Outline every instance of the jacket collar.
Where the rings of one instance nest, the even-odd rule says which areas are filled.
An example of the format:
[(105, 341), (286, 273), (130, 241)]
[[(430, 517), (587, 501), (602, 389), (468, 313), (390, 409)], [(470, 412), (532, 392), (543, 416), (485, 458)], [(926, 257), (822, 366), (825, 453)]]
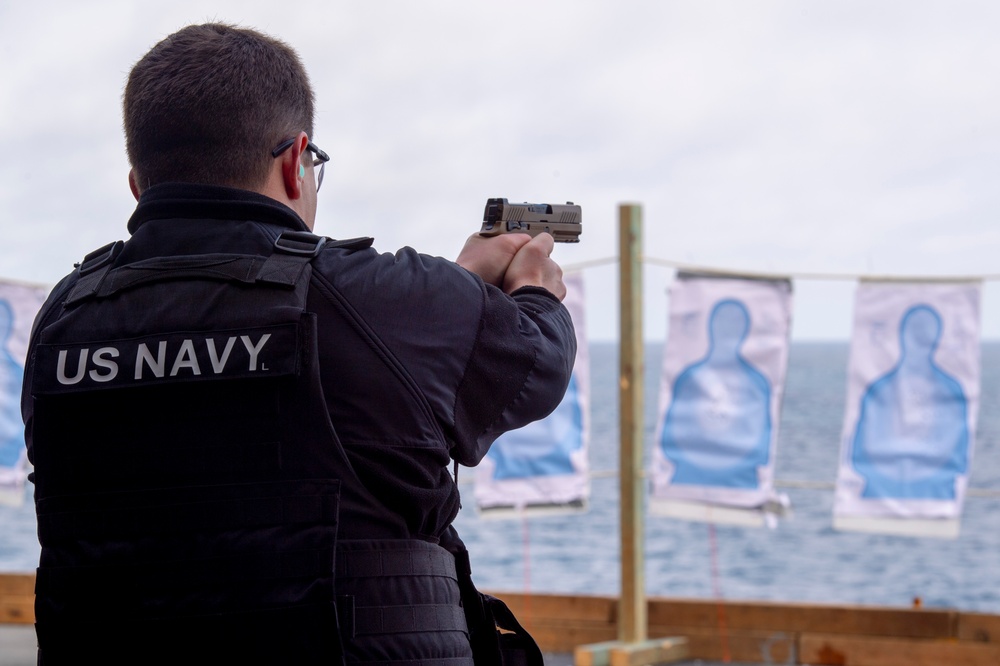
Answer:
[(301, 231), (308, 231), (308, 227), (292, 209), (277, 201), (261, 194), (245, 190), (225, 187), (182, 183), (165, 183), (151, 187), (142, 193), (137, 206), (127, 225), (130, 234), (134, 234), (141, 225), (149, 220), (179, 218), (193, 219), (250, 220), (274, 224)]

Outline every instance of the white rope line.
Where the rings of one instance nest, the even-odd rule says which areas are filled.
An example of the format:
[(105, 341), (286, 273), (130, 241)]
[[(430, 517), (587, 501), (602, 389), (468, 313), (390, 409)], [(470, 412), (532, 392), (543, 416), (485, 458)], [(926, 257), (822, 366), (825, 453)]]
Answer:
[(905, 275), (820, 272), (796, 272), (782, 273), (751, 271), (739, 271), (734, 269), (703, 266), (653, 257), (643, 256), (639, 259), (645, 263), (694, 272), (739, 277), (753, 277), (761, 279), (794, 279), (836, 281), (910, 282), (916, 281), (947, 282), (968, 282), (1000, 280), (1000, 274), (936, 276), (922, 275)]
[(562, 268), (564, 274), (579, 272), (588, 268), (596, 267), (606, 265), (616, 264), (619, 261), (617, 257), (608, 257), (606, 258), (598, 259), (563, 265)]
[[(642, 263), (698, 273), (721, 276), (777, 280), (791, 279), (827, 281), (917, 282), (957, 282), (1000, 281), (1000, 273), (958, 276), (901, 275), (850, 273), (795, 272), (782, 273), (722, 268), (642, 255), (638, 258)], [(561, 265), (564, 274), (574, 273), (601, 266), (617, 264), (620, 258), (614, 256)], [(7, 278), (1, 278), (0, 284), (6, 283), (26, 287), (51, 289), (52, 285)]]
[[(808, 272), (790, 272), (784, 273), (734, 269), (702, 265), (642, 255), (639, 262), (646, 264), (711, 275), (775, 280), (788, 279), (827, 281), (911, 282), (961, 282), (1000, 281), (1000, 273), (972, 275), (952, 275), (948, 276), (872, 274), (866, 273)], [(599, 259), (563, 265), (564, 273), (578, 272), (593, 267), (618, 263), (618, 257), (608, 257)]]
[[(774, 481), (775, 488), (798, 489), (832, 491), (836, 489), (836, 484), (828, 481), (793, 480), (779, 480)], [(980, 488), (967, 488), (966, 493), (968, 497), (1000, 499), (1000, 489)], [(588, 473), (588, 477), (592, 479), (603, 479), (618, 478), (619, 474), (618, 470), (596, 470)], [(459, 485), (473, 484), (474, 480), (469, 475), (460, 478)], [(642, 479), (647, 477), (646, 471), (642, 471), (639, 475)]]

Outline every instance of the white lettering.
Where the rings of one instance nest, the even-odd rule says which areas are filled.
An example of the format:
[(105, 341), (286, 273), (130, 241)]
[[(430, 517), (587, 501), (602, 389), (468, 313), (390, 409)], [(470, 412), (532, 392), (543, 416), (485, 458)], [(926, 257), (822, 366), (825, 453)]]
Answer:
[(81, 381), (84, 376), (88, 352), (88, 349), (82, 349), (79, 356), (77, 372), (75, 376), (70, 378), (66, 376), (66, 361), (69, 350), (60, 350), (58, 355), (57, 370), (57, 379), (61, 385), (72, 385)]
[(226, 345), (223, 351), (221, 359), (218, 357), (214, 338), (207, 338), (206, 343), (210, 359), (214, 373), (219, 374), (224, 370), (225, 366), (237, 337), (230, 337), (227, 341)]
[(160, 378), (164, 377), (167, 341), (161, 341), (158, 345), (157, 357), (154, 359), (146, 344), (141, 342), (138, 346), (135, 367), (135, 374), (134, 378), (137, 380), (142, 379), (144, 361), (152, 371), (155, 377)]
[(176, 376), (178, 372), (181, 368), (190, 368), (195, 376), (202, 374), (194, 350), (193, 342), (189, 339), (185, 339), (182, 343), (170, 373), (171, 377)]
[(250, 355), (249, 371), (256, 371), (257, 367), (257, 356), (271, 336), (269, 333), (263, 335), (256, 345), (252, 345), (249, 336), (240, 336), (240, 338)]
[(118, 364), (110, 359), (119, 357), (119, 350), (113, 347), (104, 347), (96, 351), (92, 358), (93, 364), (99, 368), (108, 370), (107, 374), (100, 374), (97, 369), (90, 370), (89, 377), (96, 382), (107, 382), (112, 380), (118, 375)]

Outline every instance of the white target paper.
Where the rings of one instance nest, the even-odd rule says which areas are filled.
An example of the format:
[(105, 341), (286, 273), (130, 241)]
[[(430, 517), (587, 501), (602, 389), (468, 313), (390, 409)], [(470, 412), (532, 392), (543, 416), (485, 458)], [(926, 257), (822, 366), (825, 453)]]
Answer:
[(0, 281), (0, 503), (18, 505), (23, 502), (24, 488), (27, 471), (27, 462), (20, 406), (25, 360), (32, 323), (46, 296), (47, 289)]
[(585, 330), (583, 275), (578, 273), (566, 276), (567, 295), (564, 302), (573, 319), (577, 338), (577, 354), (571, 382), (561, 403), (550, 416), (499, 437), (476, 470), (475, 501), (483, 515), (498, 517), (518, 515), (527, 510), (533, 513), (583, 510), (589, 495), (589, 474), (588, 457), (590, 422), (589, 356)]
[(839, 529), (941, 537), (956, 537), (973, 453), (980, 389), (979, 316), (981, 283), (894, 283), (862, 282), (857, 290), (849, 366), (846, 406), (834, 509), (834, 525)]
[(653, 451), (651, 512), (676, 518), (748, 524), (773, 523), (773, 517), (787, 507), (787, 499), (776, 494), (773, 486), (775, 453), (787, 364), (792, 303), (791, 283), (787, 280), (763, 280), (707, 277), (681, 273), (670, 289), (669, 332), (663, 362), (658, 419)]

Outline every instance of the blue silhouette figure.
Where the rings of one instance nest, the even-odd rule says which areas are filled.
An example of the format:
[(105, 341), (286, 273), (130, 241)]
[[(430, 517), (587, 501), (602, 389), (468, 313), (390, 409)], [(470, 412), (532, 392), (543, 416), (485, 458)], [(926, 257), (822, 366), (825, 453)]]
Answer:
[(573, 373), (565, 395), (559, 405), (547, 418), (514, 431), (506, 433), (494, 443), (487, 454), (496, 464), (493, 476), (494, 480), (517, 479), (544, 476), (566, 475), (575, 473), (569, 454), (583, 447), (583, 417), (579, 402), (579, 390), (577, 378)]
[(708, 321), (709, 348), (705, 357), (686, 368), (674, 381), (671, 404), (666, 414), (660, 444), (663, 453), (675, 468), (671, 483), (736, 488), (758, 488), (758, 469), (769, 462), (772, 427), (770, 408), (771, 390), (768, 380), (739, 353), (750, 329), (751, 318), (745, 305), (738, 300), (726, 299), (718, 302), (713, 308)]
[(969, 438), (967, 414), (967, 399), (960, 384), (935, 364), (934, 355), (942, 334), (942, 319), (931, 306), (917, 305), (907, 310), (900, 323), (900, 357), (896, 366), (869, 386), (862, 399), (852, 450), (852, 462), (856, 471), (866, 480), (862, 497), (909, 499), (955, 499), (955, 478), (967, 471)]
[(8, 342), (13, 333), (14, 319), (13, 312), (8, 302), (0, 299), (0, 467), (13, 468), (17, 465), (25, 449), (24, 438), (24, 430), (20, 410), (20, 395), (23, 378), (23, 368), (8, 351)]

